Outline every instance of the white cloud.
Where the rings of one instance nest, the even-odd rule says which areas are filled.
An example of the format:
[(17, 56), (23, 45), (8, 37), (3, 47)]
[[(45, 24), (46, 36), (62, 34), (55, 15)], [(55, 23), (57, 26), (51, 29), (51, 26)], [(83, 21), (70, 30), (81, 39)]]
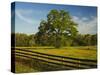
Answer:
[(83, 17), (82, 20), (85, 21), (90, 20), (86, 17)]
[(93, 16), (90, 17), (92, 18), (85, 17), (81, 17), (73, 16), (72, 18), (77, 24), (78, 22), (78, 29), (79, 33), (86, 34), (93, 34), (97, 33), (97, 17)]

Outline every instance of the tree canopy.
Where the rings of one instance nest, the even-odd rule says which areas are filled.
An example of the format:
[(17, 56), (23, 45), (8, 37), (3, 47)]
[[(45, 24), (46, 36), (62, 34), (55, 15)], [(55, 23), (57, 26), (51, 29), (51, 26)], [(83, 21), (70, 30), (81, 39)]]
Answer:
[(42, 20), (38, 29), (39, 29), (39, 33), (38, 31), (35, 38), (36, 39), (36, 43), (40, 45), (52, 45), (56, 47), (57, 48), (61, 47), (62, 46), (67, 44), (68, 43), (64, 40), (70, 41), (67, 39), (70, 38), (74, 37), (77, 33), (78, 32), (76, 26), (77, 28), (77, 23), (75, 23), (72, 19), (70, 14), (69, 13), (69, 12), (62, 10), (58, 10), (54, 9), (52, 10), (51, 10), (47, 16), (47, 20)]

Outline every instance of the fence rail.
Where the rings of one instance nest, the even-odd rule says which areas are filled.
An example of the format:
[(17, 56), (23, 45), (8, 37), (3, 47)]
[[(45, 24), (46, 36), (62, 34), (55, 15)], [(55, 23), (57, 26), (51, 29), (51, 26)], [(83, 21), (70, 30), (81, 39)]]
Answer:
[[(60, 66), (69, 67), (71, 67), (68, 69), (81, 69), (96, 68), (97, 66), (97, 60), (93, 60), (85, 59), (74, 58), (62, 56), (47, 54), (38, 52), (27, 49), (15, 48), (15, 55), (18, 56), (27, 58), (34, 59), (39, 61), (46, 62), (51, 65), (51, 64)], [(12, 53), (14, 51), (12, 48)]]

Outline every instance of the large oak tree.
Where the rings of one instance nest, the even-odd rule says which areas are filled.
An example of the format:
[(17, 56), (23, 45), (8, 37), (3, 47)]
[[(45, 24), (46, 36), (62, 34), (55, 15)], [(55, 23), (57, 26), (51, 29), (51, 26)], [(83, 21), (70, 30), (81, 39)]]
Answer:
[(58, 10), (55, 9), (51, 10), (47, 16), (47, 20), (42, 20), (40, 23), (40, 25), (38, 29), (40, 30), (36, 33), (35, 40), (35, 42), (39, 45), (43, 45), (43, 46), (47, 45), (51, 46), (49, 45), (56, 47), (56, 48), (60, 48), (60, 47), (70, 43), (71, 41), (70, 37), (71, 38), (73, 38), (77, 33), (78, 32), (76, 26), (77, 28), (77, 25), (72, 19), (71, 15), (69, 14), (70, 13), (64, 10)]

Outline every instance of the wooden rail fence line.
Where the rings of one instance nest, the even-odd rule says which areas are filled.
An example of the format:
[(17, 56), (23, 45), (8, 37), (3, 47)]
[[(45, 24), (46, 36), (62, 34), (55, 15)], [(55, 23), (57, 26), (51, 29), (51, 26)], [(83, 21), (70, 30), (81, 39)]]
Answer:
[[(97, 68), (97, 61), (95, 60), (82, 59), (74, 58), (67, 57), (54, 55), (47, 54), (38, 52), (32, 51), (25, 49), (16, 48), (15, 53), (17, 56), (29, 58), (37, 60), (44, 62), (48, 62), (46, 63), (51, 64), (62, 66), (69, 67), (75, 69), (84, 69), (93, 68)], [(13, 53), (13, 48), (12, 51)], [(48, 61), (49, 60), (51, 61)]]

